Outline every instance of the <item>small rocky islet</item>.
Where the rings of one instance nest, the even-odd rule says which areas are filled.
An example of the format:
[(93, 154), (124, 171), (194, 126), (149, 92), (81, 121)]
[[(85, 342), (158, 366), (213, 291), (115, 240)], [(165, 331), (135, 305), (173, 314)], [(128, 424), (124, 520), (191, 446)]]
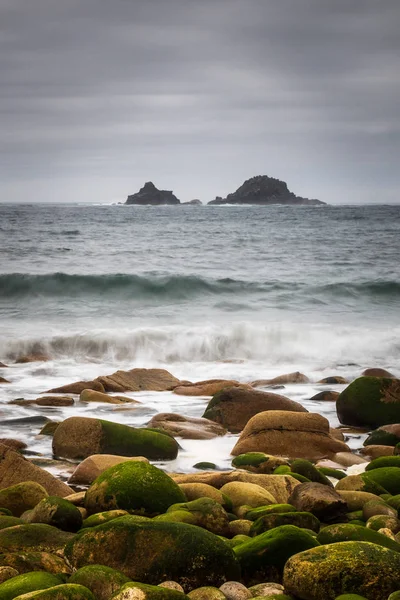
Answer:
[[(228, 194), (225, 198), (218, 196), (213, 200), (209, 201), (206, 205), (254, 205), (258, 206), (267, 205), (292, 205), (311, 206), (324, 205), (325, 203), (319, 200), (306, 198), (298, 196), (289, 190), (286, 182), (280, 180), (266, 175), (259, 175), (246, 180), (235, 192)], [(199, 199), (194, 199), (187, 202), (182, 202), (169, 190), (159, 190), (152, 181), (144, 183), (146, 184), (135, 194), (128, 195), (125, 205), (153, 206), (178, 205), (187, 205), (198, 206), (203, 204)]]
[[(368, 369), (351, 383), (332, 377), (320, 383), (328, 388), (318, 395), (318, 401), (335, 400), (340, 427), (334, 430), (322, 415), (310, 412), (275, 387), (293, 383), (300, 386), (309, 381), (302, 373), (291, 373), (277, 378), (243, 383), (232, 380), (181, 381), (164, 369), (134, 369), (54, 388), (30, 403), (42, 408), (80, 402), (127, 404), (135, 401), (123, 394), (141, 390), (164, 391), (181, 395), (210, 398), (201, 419), (170, 413), (157, 413), (145, 427), (136, 428), (93, 417), (73, 416), (58, 423), (48, 421), (41, 433), (52, 437), (54, 460), (78, 463), (67, 483), (35, 463), (19, 439), (2, 439), (0, 443), (0, 599), (143, 600), (193, 599), (198, 600), (244, 600), (249, 598), (291, 600), (395, 600), (400, 598), (400, 380), (384, 369)], [(224, 471), (207, 462), (195, 464), (191, 473), (172, 472), (167, 466), (180, 452), (179, 438), (206, 440), (238, 433), (232, 448), (232, 468)], [(364, 432), (364, 447), (352, 452), (346, 442), (349, 431)], [(346, 384), (340, 394), (328, 389), (334, 383)], [(163, 461), (162, 469), (149, 462)]]

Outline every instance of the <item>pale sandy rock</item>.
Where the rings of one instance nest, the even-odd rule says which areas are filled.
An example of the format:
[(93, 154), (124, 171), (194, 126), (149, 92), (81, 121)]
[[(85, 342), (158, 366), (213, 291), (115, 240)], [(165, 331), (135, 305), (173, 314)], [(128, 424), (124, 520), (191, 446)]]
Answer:
[(175, 377), (165, 369), (152, 369), (136, 368), (131, 370), (125, 371), (120, 370), (110, 375), (98, 377), (96, 381), (100, 382), (106, 392), (123, 392), (130, 391), (134, 392), (141, 391), (164, 391), (171, 390), (180, 384), (180, 380)]
[(184, 493), (188, 501), (195, 500), (199, 498), (206, 497), (210, 498), (222, 505), (226, 503), (223, 495), (221, 491), (210, 485), (202, 483), (183, 483), (179, 485), (179, 486)]
[(220, 425), (208, 419), (202, 418), (187, 417), (173, 413), (159, 413), (152, 418), (147, 427), (160, 429), (172, 435), (188, 439), (211, 439), (226, 434), (226, 429)]
[(102, 473), (107, 469), (119, 463), (130, 461), (140, 461), (149, 462), (147, 458), (143, 457), (126, 457), (114, 455), (102, 454), (95, 454), (97, 455), (92, 455), (82, 461), (74, 471), (68, 481), (68, 483), (79, 484), (90, 484)]
[(338, 452), (331, 458), (335, 461), (345, 467), (350, 467), (354, 465), (358, 465), (363, 464), (369, 461), (365, 458), (352, 453), (350, 452)]
[(78, 395), (85, 389), (90, 389), (98, 391), (103, 392), (105, 391), (103, 385), (99, 381), (94, 380), (90, 381), (81, 381), (75, 382), (51, 389), (44, 393), (74, 394)]
[(305, 375), (299, 372), (292, 372), (294, 373), (284, 374), (271, 379), (262, 379), (254, 381), (250, 384), (254, 387), (260, 387), (269, 385), (292, 384), (298, 384), (309, 383), (309, 378)]
[(376, 445), (369, 445), (360, 449), (359, 451), (362, 456), (367, 458), (374, 459), (383, 456), (392, 456), (394, 453), (394, 446)]
[(139, 401), (123, 396), (111, 396), (107, 394), (97, 391), (89, 389), (84, 389), (80, 394), (80, 401), (85, 402), (97, 402), (113, 404), (139, 403)]
[(194, 396), (212, 396), (221, 390), (227, 387), (248, 387), (247, 385), (239, 383), (238, 381), (234, 380), (213, 379), (211, 380), (206, 380), (178, 386), (173, 390), (174, 393), (179, 395)]

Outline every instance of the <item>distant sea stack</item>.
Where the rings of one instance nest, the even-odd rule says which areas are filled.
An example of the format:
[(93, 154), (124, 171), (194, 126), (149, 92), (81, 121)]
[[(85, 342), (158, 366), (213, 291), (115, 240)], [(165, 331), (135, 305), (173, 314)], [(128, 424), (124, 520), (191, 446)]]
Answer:
[(286, 182), (264, 175), (260, 175), (247, 180), (234, 192), (228, 195), (226, 198), (218, 197), (207, 204), (212, 205), (236, 204), (263, 205), (282, 204), (285, 205), (324, 205), (325, 203), (316, 199), (310, 199), (297, 196), (288, 189)]
[(181, 205), (180, 200), (174, 195), (172, 191), (160, 190), (151, 182), (146, 182), (144, 186), (135, 194), (128, 196), (125, 204), (130, 205)]

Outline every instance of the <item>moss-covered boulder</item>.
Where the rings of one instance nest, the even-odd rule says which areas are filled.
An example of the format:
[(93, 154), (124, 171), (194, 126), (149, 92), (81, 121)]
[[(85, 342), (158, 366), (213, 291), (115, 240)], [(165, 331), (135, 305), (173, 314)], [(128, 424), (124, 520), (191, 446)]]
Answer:
[(304, 459), (297, 459), (292, 462), (290, 466), (292, 473), (302, 475), (311, 481), (326, 485), (332, 487), (333, 486), (329, 479), (309, 461)]
[(188, 598), (192, 600), (226, 600), (227, 596), (221, 591), (217, 588), (210, 586), (205, 586), (192, 591), (188, 594)]
[(242, 572), (242, 580), (248, 585), (253, 585), (267, 581), (280, 581), (283, 568), (286, 562), (292, 555), (313, 547), (319, 546), (319, 542), (309, 533), (297, 527), (290, 525), (283, 525), (257, 536), (248, 542), (235, 546), (233, 550), (241, 566)]
[(357, 594), (341, 594), (341, 595), (336, 597), (335, 600), (368, 600), (364, 597), (366, 596), (361, 596)]
[(112, 520), (129, 514), (126, 510), (112, 510), (96, 513), (84, 519), (82, 525), (84, 528), (89, 527), (94, 527), (105, 523)]
[(76, 584), (62, 584), (44, 590), (33, 592), (19, 596), (14, 600), (97, 600), (90, 590), (83, 586)]
[(67, 542), (73, 537), (73, 534), (61, 531), (54, 527), (44, 524), (24, 524), (1, 530), (0, 533), (0, 548), (2, 553), (15, 552), (23, 552), (33, 550), (37, 552), (52, 552), (58, 550), (62, 550)]
[(392, 516), (384, 515), (373, 515), (368, 519), (366, 523), (366, 527), (373, 530), (378, 531), (382, 529), (389, 529), (394, 535), (400, 531), (400, 523), (399, 519)]
[(351, 383), (340, 395), (336, 402), (337, 414), (340, 422), (347, 425), (374, 428), (389, 424), (400, 423), (400, 380), (393, 378), (367, 377), (360, 377)]
[(256, 507), (258, 508), (253, 508), (246, 513), (245, 518), (255, 522), (259, 518), (269, 514), (291, 513), (297, 510), (293, 505), (289, 504), (271, 504), (271, 505)]
[(382, 467), (380, 468), (376, 468), (365, 473), (363, 476), (366, 477), (386, 490), (391, 494), (394, 495), (400, 494), (400, 467)]
[(0, 566), (8, 566), (17, 570), (19, 574), (28, 573), (32, 571), (45, 571), (52, 574), (65, 576), (71, 574), (71, 569), (60, 556), (49, 552), (34, 551), (30, 552), (7, 552), (3, 554), (0, 554)]
[(319, 468), (318, 466), (318, 471), (327, 477), (330, 477), (335, 479), (340, 480), (346, 477), (346, 473), (343, 471), (339, 469), (332, 468), (330, 467), (320, 466)]
[(388, 598), (388, 600), (400, 600), (400, 590), (397, 591), (392, 593)]
[(65, 554), (75, 569), (90, 564), (102, 564), (121, 571), (133, 580), (151, 584), (157, 584), (165, 580), (172, 580), (181, 584), (186, 591), (205, 585), (218, 586), (229, 580), (236, 580), (240, 575), (240, 570), (236, 559), (231, 549), (215, 535), (199, 527), (178, 523), (157, 522), (153, 520), (138, 522), (134, 517), (126, 516), (77, 534), (66, 547)]
[(252, 525), (250, 531), (250, 535), (258, 535), (271, 529), (285, 525), (293, 525), (300, 528), (315, 531), (317, 534), (320, 528), (320, 520), (311, 513), (296, 511), (297, 512), (274, 513), (260, 517)]
[(181, 592), (173, 589), (136, 582), (131, 582), (125, 584), (121, 589), (112, 596), (112, 600), (189, 600), (189, 597)]
[(223, 506), (227, 509), (232, 509), (232, 503), (230, 499), (224, 494), (221, 491), (210, 485), (199, 483), (187, 483), (178, 485), (183, 492), (187, 500), (190, 501), (206, 497), (210, 498), (217, 502)]
[(336, 485), (336, 490), (338, 493), (347, 504), (347, 511), (350, 512), (354, 511), (361, 510), (366, 503), (370, 501), (378, 501), (381, 499), (377, 495), (367, 492), (360, 491), (354, 490), (338, 490)]
[(18, 575), (0, 584), (0, 596), (1, 600), (12, 600), (18, 596), (29, 592), (52, 587), (63, 583), (60, 578), (52, 574), (38, 571), (37, 571), (27, 573)]
[(234, 513), (238, 507), (245, 505), (252, 507), (264, 506), (270, 504), (275, 504), (276, 500), (270, 492), (258, 484), (236, 481), (227, 483), (221, 487), (220, 491), (231, 499)]
[(211, 532), (217, 535), (226, 535), (229, 531), (229, 520), (228, 515), (222, 506), (216, 501), (210, 498), (199, 498), (189, 502), (174, 504), (167, 509), (167, 515), (172, 515), (176, 511), (185, 511), (190, 513), (195, 519), (195, 524), (206, 529)]
[(81, 585), (89, 589), (93, 594), (97, 600), (109, 600), (113, 594), (120, 590), (122, 586), (131, 580), (121, 572), (103, 565), (89, 565), (79, 569), (69, 578), (68, 583)]
[(17, 525), (20, 525), (24, 523), (21, 518), (5, 515), (4, 516), (0, 515), (0, 530)]
[(125, 425), (99, 419), (80, 417), (70, 417), (61, 423), (54, 432), (53, 441), (53, 453), (57, 456), (73, 459), (81, 459), (96, 454), (111, 454), (123, 456), (141, 456), (154, 460), (171, 460), (176, 458), (179, 446), (174, 438), (162, 432), (148, 429), (130, 427)]
[(375, 445), (394, 446), (400, 442), (400, 423), (396, 423), (394, 424), (384, 425), (372, 431), (368, 436), (364, 442), (364, 446)]
[(87, 491), (85, 498), (85, 507), (89, 514), (111, 510), (120, 509), (138, 513), (151, 515), (165, 512), (171, 505), (181, 502), (185, 502), (186, 498), (179, 487), (171, 478), (158, 468), (145, 462), (132, 461), (118, 464), (102, 473), (93, 483)]
[(371, 462), (367, 464), (366, 468), (366, 472), (379, 468), (388, 467), (396, 467), (400, 468), (400, 456), (383, 456), (375, 458)]
[(317, 536), (317, 540), (323, 545), (346, 541), (361, 541), (370, 542), (390, 549), (397, 552), (400, 552), (400, 544), (394, 540), (371, 529), (362, 526), (345, 523), (331, 525), (323, 528)]
[(362, 510), (362, 520), (366, 521), (373, 516), (382, 515), (397, 518), (397, 509), (384, 500), (380, 497), (374, 500), (370, 500), (363, 505)]
[(49, 495), (43, 486), (33, 481), (26, 481), (0, 490), (0, 506), (11, 510), (13, 516), (18, 517), (27, 510), (31, 509), (37, 505), (42, 499)]
[(29, 523), (42, 523), (54, 526), (64, 531), (75, 532), (81, 528), (82, 524), (82, 515), (77, 507), (67, 500), (54, 496), (49, 496), (40, 501), (29, 513), (24, 520)]
[(386, 600), (389, 594), (400, 588), (400, 554), (378, 545), (367, 542), (356, 542), (348, 541), (329, 545), (325, 545), (301, 552), (289, 559), (285, 566), (283, 580), (286, 591), (300, 598), (305, 598), (309, 600), (333, 600), (339, 595), (345, 593), (357, 593), (375, 600)]
[(97, 455), (92, 455), (80, 462), (70, 477), (68, 481), (70, 483), (82, 485), (89, 485), (107, 469), (120, 463), (134, 460), (139, 461), (149, 462), (147, 458), (143, 457), (127, 457), (105, 454), (95, 454)]
[(244, 469), (251, 472), (268, 474), (273, 473), (276, 468), (283, 465), (288, 465), (288, 461), (282, 457), (278, 457), (266, 454), (262, 452), (249, 452), (236, 456), (232, 461), (232, 466), (236, 468)]
[(352, 491), (368, 492), (377, 496), (384, 493), (388, 491), (377, 481), (372, 477), (371, 478), (370, 473), (362, 473), (358, 475), (349, 475), (338, 482), (335, 488), (337, 492), (345, 490)]

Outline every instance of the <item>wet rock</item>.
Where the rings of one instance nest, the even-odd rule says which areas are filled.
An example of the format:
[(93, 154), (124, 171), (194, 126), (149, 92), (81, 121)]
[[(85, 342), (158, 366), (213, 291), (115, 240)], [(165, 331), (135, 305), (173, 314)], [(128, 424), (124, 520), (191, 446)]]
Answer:
[(201, 483), (184, 483), (179, 485), (180, 488), (188, 501), (195, 500), (199, 498), (210, 498), (223, 506), (227, 508), (231, 508), (231, 502), (225, 494), (218, 490), (213, 486)]
[[(277, 410), (307, 413), (307, 411), (302, 405), (283, 396), (270, 392), (264, 392), (242, 387), (226, 388), (214, 395), (204, 412), (203, 417), (216, 422), (227, 428), (231, 432), (235, 433), (242, 431), (250, 419), (260, 412)], [(270, 454), (275, 454), (272, 450)]]
[(73, 406), (74, 402), (73, 398), (66, 396), (46, 396), (31, 400), (19, 399), (11, 401), (9, 404), (13, 404), (21, 406), (25, 406), (34, 405), (41, 406), (58, 407)]
[(345, 467), (350, 467), (354, 465), (361, 465), (366, 464), (369, 462), (363, 457), (355, 454), (349, 451), (349, 452), (342, 451), (337, 453), (332, 457), (334, 461)]
[(389, 594), (400, 588), (400, 554), (391, 550), (366, 542), (340, 542), (335, 544), (316, 547), (291, 557), (285, 566), (283, 583), (286, 590), (296, 596), (306, 598), (310, 600), (324, 600), (335, 597), (344, 593), (357, 593), (378, 600), (386, 600)]
[(48, 496), (48, 494), (44, 487), (39, 484), (32, 481), (26, 481), (0, 490), (0, 506), (3, 508), (9, 509), (15, 517), (18, 517), (26, 511), (33, 508), (43, 499)]
[(71, 569), (62, 558), (51, 553), (38, 551), (34, 549), (32, 551), (24, 552), (7, 552), (0, 554), (0, 565), (4, 566), (6, 565), (17, 570), (19, 574), (26, 573), (33, 571), (45, 571), (57, 575), (68, 575), (71, 573)]
[(182, 385), (178, 385), (173, 391), (175, 394), (189, 396), (212, 396), (223, 389), (229, 387), (244, 387), (249, 387), (234, 380), (213, 379)]
[(165, 434), (146, 429), (135, 428), (99, 419), (80, 417), (70, 417), (61, 423), (54, 432), (53, 443), (53, 453), (57, 456), (74, 459), (79, 458), (86, 458), (91, 455), (98, 454), (113, 454), (125, 456), (142, 456), (154, 460), (161, 459), (170, 460), (176, 458), (178, 451), (178, 444), (173, 438)]
[(10, 438), (0, 438), (0, 444), (4, 445), (13, 450), (19, 452), (27, 448), (27, 444), (19, 440)]
[(33, 362), (45, 362), (50, 361), (51, 357), (44, 353), (40, 352), (35, 352), (24, 355), (21, 355), (16, 358), (15, 361), (16, 364), (23, 364)]
[[(267, 597), (277, 595), (284, 595), (284, 587), (277, 583), (269, 582), (267, 583), (258, 584), (249, 588), (254, 598), (255, 597)], [(283, 597), (282, 600), (286, 600), (286, 597)]]
[(44, 435), (53, 436), (55, 431), (60, 423), (59, 421), (48, 421), (42, 428), (39, 433), (39, 435)]
[(3, 553), (38, 552), (49, 552), (51, 553), (63, 550), (66, 543), (73, 538), (73, 534), (61, 531), (54, 527), (44, 524), (24, 524), (1, 530), (0, 531), (0, 546)]
[(161, 429), (169, 434), (187, 439), (211, 439), (226, 434), (226, 429), (220, 425), (210, 420), (202, 418), (186, 417), (172, 413), (159, 413), (152, 418), (148, 425), (149, 428)]
[(310, 512), (322, 522), (327, 522), (343, 518), (347, 511), (347, 504), (339, 494), (333, 489), (325, 485), (318, 483), (313, 482), (309, 483), (303, 483), (297, 486), (289, 498), (288, 503), (293, 505), (297, 510), (302, 511)]
[(119, 371), (107, 376), (98, 377), (96, 381), (100, 382), (104, 389), (99, 391), (113, 392), (140, 391), (165, 391), (174, 389), (181, 381), (164, 369), (148, 369), (136, 368), (128, 371)]
[(181, 585), (173, 581), (165, 581), (159, 584), (158, 583), (158, 587), (161, 587), (178, 591), (182, 593), (184, 593), (184, 591)]
[(247, 482), (234, 481), (234, 482), (227, 483), (221, 487), (220, 491), (224, 494), (229, 497), (232, 502), (234, 512), (238, 508), (244, 505), (254, 508), (260, 506), (264, 506), (270, 504), (275, 504), (276, 500), (271, 493), (259, 485)]
[(48, 472), (26, 460), (23, 456), (4, 445), (0, 444), (0, 489), (6, 488), (23, 482), (32, 481), (44, 487), (48, 494), (64, 497), (72, 493), (72, 489), (61, 481), (56, 478)]
[(85, 402), (99, 402), (111, 404), (120, 404), (133, 403), (131, 404), (139, 403), (139, 401), (127, 397), (121, 396), (111, 396), (101, 392), (88, 389), (84, 389), (80, 394), (80, 401)]
[(345, 443), (335, 439), (329, 434), (329, 421), (322, 416), (314, 413), (307, 413), (273, 410), (257, 414), (249, 420), (232, 452), (233, 455), (256, 451), (295, 458), (305, 458), (311, 460), (316, 460), (326, 457), (332, 458), (339, 451), (350, 451)]
[(378, 445), (368, 445), (359, 450), (360, 454), (364, 457), (368, 458), (373, 459), (384, 456), (392, 456), (394, 453), (394, 446)]
[(10, 381), (0, 376), (0, 384), (7, 384), (11, 383)]
[(103, 385), (99, 381), (94, 380), (90, 381), (80, 381), (68, 384), (55, 388), (51, 389), (44, 393), (49, 393), (74, 394), (79, 395), (85, 389), (89, 389), (97, 391), (104, 392), (105, 391)]
[(271, 379), (264, 379), (253, 381), (250, 385), (254, 387), (261, 387), (271, 385), (300, 384), (309, 383), (309, 378), (305, 375), (299, 372), (295, 372), (287, 374), (281, 375)]
[(349, 425), (363, 426), (374, 428), (389, 424), (394, 424), (400, 422), (400, 380), (394, 378), (360, 377), (354, 381), (340, 394), (336, 405), (338, 417), (341, 423)]
[(318, 381), (318, 384), (333, 384), (331, 385), (338, 384), (344, 384), (348, 383), (348, 380), (341, 376), (329, 376)]
[(18, 575), (0, 584), (0, 598), (6, 600), (10, 600), (32, 591), (41, 590), (59, 585), (63, 582), (59, 577), (52, 574), (41, 572), (33, 572), (24, 574)]
[(368, 476), (364, 473), (357, 475), (349, 475), (339, 481), (336, 485), (336, 491), (349, 490), (367, 492), (377, 495), (387, 492), (380, 484), (376, 482), (368, 475)]
[(341, 393), (329, 390), (325, 390), (327, 391), (322, 391), (318, 393), (311, 397), (309, 401), (313, 401), (336, 402), (340, 394)]
[(373, 445), (396, 446), (400, 441), (400, 423), (396, 423), (394, 424), (384, 425), (378, 428), (371, 432), (364, 442), (364, 446)]
[(124, 574), (114, 569), (101, 565), (88, 565), (79, 569), (69, 578), (68, 582), (71, 584), (76, 584), (81, 585), (89, 589), (93, 594), (97, 600), (109, 600), (113, 594), (120, 590), (122, 586), (130, 581)]
[(40, 500), (24, 519), (28, 523), (42, 523), (56, 527), (64, 531), (71, 532), (77, 532), (82, 526), (82, 516), (78, 508), (68, 501), (64, 499), (54, 496), (49, 496)]
[(180, 205), (180, 201), (171, 191), (163, 190), (159, 190), (150, 180), (135, 194), (128, 195), (125, 205), (139, 205), (143, 206), (150, 205), (156, 206), (161, 205)]
[(253, 597), (251, 592), (244, 585), (239, 582), (226, 582), (219, 588), (225, 596), (226, 600), (247, 600)]
[(75, 584), (71, 584), (63, 584), (40, 591), (24, 594), (21, 598), (19, 595), (17, 600), (42, 600), (96, 600), (94, 596), (89, 589), (83, 586)]
[(395, 378), (395, 376), (391, 373), (385, 369), (381, 368), (368, 368), (363, 371), (362, 376), (377, 377), (391, 378)]
[(102, 473), (109, 468), (118, 464), (129, 461), (138, 461), (149, 462), (147, 458), (141, 456), (135, 457), (128, 457), (105, 454), (96, 454), (84, 459), (76, 468), (67, 482), (74, 484), (81, 484), (89, 485)]
[(248, 452), (248, 453), (237, 455), (232, 461), (232, 466), (237, 468), (244, 469), (251, 472), (268, 474), (273, 473), (278, 466), (289, 464), (287, 460), (281, 457), (277, 457), (260, 452)]
[(400, 552), (400, 544), (392, 539), (373, 530), (364, 526), (357, 525), (349, 523), (339, 523), (322, 528), (316, 539), (322, 544), (332, 544), (345, 541), (355, 541), (370, 542), (397, 552)]
[(18, 571), (11, 567), (5, 566), (0, 566), (0, 584), (14, 577), (19, 575)]
[(166, 516), (167, 518), (177, 511), (186, 511), (196, 518), (193, 524), (194, 524), (218, 535), (226, 536), (229, 531), (229, 521), (227, 513), (223, 508), (220, 503), (210, 498), (199, 498), (192, 501), (174, 504), (168, 508), (166, 515), (162, 515), (155, 518), (163, 521)]

